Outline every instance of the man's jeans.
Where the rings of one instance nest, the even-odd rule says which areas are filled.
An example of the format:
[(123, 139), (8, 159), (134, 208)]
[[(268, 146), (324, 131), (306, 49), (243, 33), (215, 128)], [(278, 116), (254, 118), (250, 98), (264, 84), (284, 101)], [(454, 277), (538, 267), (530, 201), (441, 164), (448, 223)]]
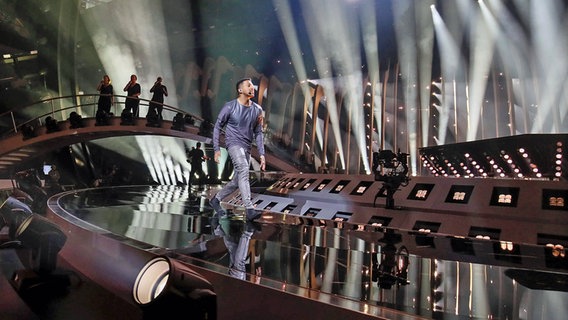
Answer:
[(224, 241), (227, 248), (230, 254), (230, 258), (229, 275), (236, 278), (244, 280), (246, 279), (246, 262), (249, 249), (249, 245), (253, 232), (247, 231), (243, 231), (239, 239), (238, 243), (233, 242), (229, 241), (227, 236), (224, 237)]
[(239, 146), (233, 146), (227, 149), (234, 168), (234, 174), (232, 180), (225, 185), (218, 193), (216, 197), (221, 200), (233, 192), (238, 188), (241, 194), (243, 205), (245, 208), (250, 209), (254, 208), (251, 199), (251, 195), (249, 178), (250, 158), (250, 152)]

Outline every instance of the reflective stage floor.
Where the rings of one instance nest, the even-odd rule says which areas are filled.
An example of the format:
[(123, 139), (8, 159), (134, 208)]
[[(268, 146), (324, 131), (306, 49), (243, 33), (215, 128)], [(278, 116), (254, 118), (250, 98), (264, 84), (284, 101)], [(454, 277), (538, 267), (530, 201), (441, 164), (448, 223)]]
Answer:
[(409, 230), (397, 230), (384, 228), (378, 225), (363, 225), (267, 212), (255, 223), (246, 223), (238, 211), (228, 218), (215, 219), (205, 194), (197, 194), (182, 186), (142, 186), (82, 191), (67, 194), (59, 199), (59, 205), (69, 213), (90, 224), (120, 236), (146, 243), (151, 247), (162, 248), (178, 258), (190, 257), (194, 263), (245, 281), (293, 293), (309, 299), (324, 300), (350, 308), (350, 301), (357, 305), (389, 308), (419, 317), (445, 319), (565, 319), (568, 312), (568, 261), (563, 247), (527, 245), (501, 241), (459, 237)]

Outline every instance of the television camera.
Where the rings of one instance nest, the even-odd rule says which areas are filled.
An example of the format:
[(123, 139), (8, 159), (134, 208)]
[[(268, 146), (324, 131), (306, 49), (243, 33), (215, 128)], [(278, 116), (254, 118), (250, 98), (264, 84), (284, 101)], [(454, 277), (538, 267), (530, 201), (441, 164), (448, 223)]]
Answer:
[(390, 150), (380, 150), (377, 152), (373, 152), (373, 165), (372, 169), (375, 174), (375, 181), (382, 181), (383, 185), (376, 195), (375, 200), (381, 196), (386, 196), (386, 208), (390, 209), (394, 209), (394, 194), (400, 186), (406, 186), (410, 180), (408, 176), (408, 154), (399, 152), (400, 150), (396, 153)]

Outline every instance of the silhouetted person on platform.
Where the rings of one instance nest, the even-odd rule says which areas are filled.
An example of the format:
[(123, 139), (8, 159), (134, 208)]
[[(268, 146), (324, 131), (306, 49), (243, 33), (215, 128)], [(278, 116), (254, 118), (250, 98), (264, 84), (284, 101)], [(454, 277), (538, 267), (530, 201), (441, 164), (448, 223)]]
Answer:
[(209, 159), (201, 148), (201, 143), (197, 141), (196, 147), (189, 151), (187, 155), (188, 159), (191, 164), (190, 174), (188, 183), (191, 187), (191, 182), (197, 173), (198, 186), (200, 190), (203, 186), (203, 181), (206, 175), (202, 168), (202, 163)]
[(218, 163), (221, 155), (219, 142), (222, 128), (225, 128), (225, 143), (234, 168), (234, 175), (232, 180), (228, 183), (211, 199), (210, 203), (217, 215), (223, 216), (227, 213), (220, 207), (220, 201), (238, 188), (241, 194), (243, 205), (246, 209), (246, 219), (251, 221), (261, 217), (261, 212), (256, 211), (251, 200), (251, 195), (249, 177), (250, 160), (253, 141), (255, 140), (260, 157), (260, 169), (265, 170), (264, 143), (262, 130), (263, 126), (263, 111), (261, 106), (251, 100), (255, 94), (255, 88), (250, 78), (240, 79), (236, 84), (237, 98), (224, 104), (219, 114), (214, 127), (213, 137), (214, 159)]
[(125, 101), (125, 107), (124, 111), (127, 111), (132, 113), (133, 118), (138, 117), (139, 101), (139, 97), (141, 93), (141, 89), (140, 84), (137, 83), (137, 76), (133, 74), (130, 78), (130, 80), (124, 88), (123, 90), (127, 92), (127, 97)]
[(102, 79), (97, 88), (100, 95), (98, 100), (96, 116), (96, 121), (97, 125), (106, 125), (109, 118), (111, 114), (111, 107), (114, 102), (113, 89), (109, 75), (104, 75)]
[(110, 113), (113, 102), (113, 87), (111, 83), (110, 77), (108, 75), (104, 75), (102, 79), (97, 88), (100, 95), (98, 101), (98, 109), (97, 111), (101, 110), (107, 113)]
[(156, 81), (150, 90), (151, 93), (153, 93), (149, 107), (148, 111), (147, 118), (156, 115), (158, 120), (163, 120), (162, 114), (164, 98), (166, 96), (167, 98), (168, 94), (167, 87), (162, 84), (162, 78), (158, 77)]

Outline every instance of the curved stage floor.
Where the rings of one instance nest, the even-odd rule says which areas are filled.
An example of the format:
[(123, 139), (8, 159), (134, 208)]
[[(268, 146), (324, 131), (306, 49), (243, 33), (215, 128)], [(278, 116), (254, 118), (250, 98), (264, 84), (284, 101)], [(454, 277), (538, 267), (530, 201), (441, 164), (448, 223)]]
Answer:
[(214, 220), (205, 195), (191, 193), (187, 187), (171, 186), (137, 186), (81, 191), (65, 194), (58, 199), (59, 206), (82, 221), (112, 233), (117, 236), (142, 242), (180, 257), (186, 256), (199, 265), (237, 278), (321, 301), (329, 297), (336, 297), (329, 303), (336, 304), (338, 300), (401, 311), (409, 316), (450, 319), (562, 319), (568, 312), (568, 266), (563, 252), (541, 246), (521, 245), (507, 242), (436, 235), (408, 230), (395, 230), (369, 225), (359, 225), (267, 212), (255, 223), (246, 223), (238, 216)]

